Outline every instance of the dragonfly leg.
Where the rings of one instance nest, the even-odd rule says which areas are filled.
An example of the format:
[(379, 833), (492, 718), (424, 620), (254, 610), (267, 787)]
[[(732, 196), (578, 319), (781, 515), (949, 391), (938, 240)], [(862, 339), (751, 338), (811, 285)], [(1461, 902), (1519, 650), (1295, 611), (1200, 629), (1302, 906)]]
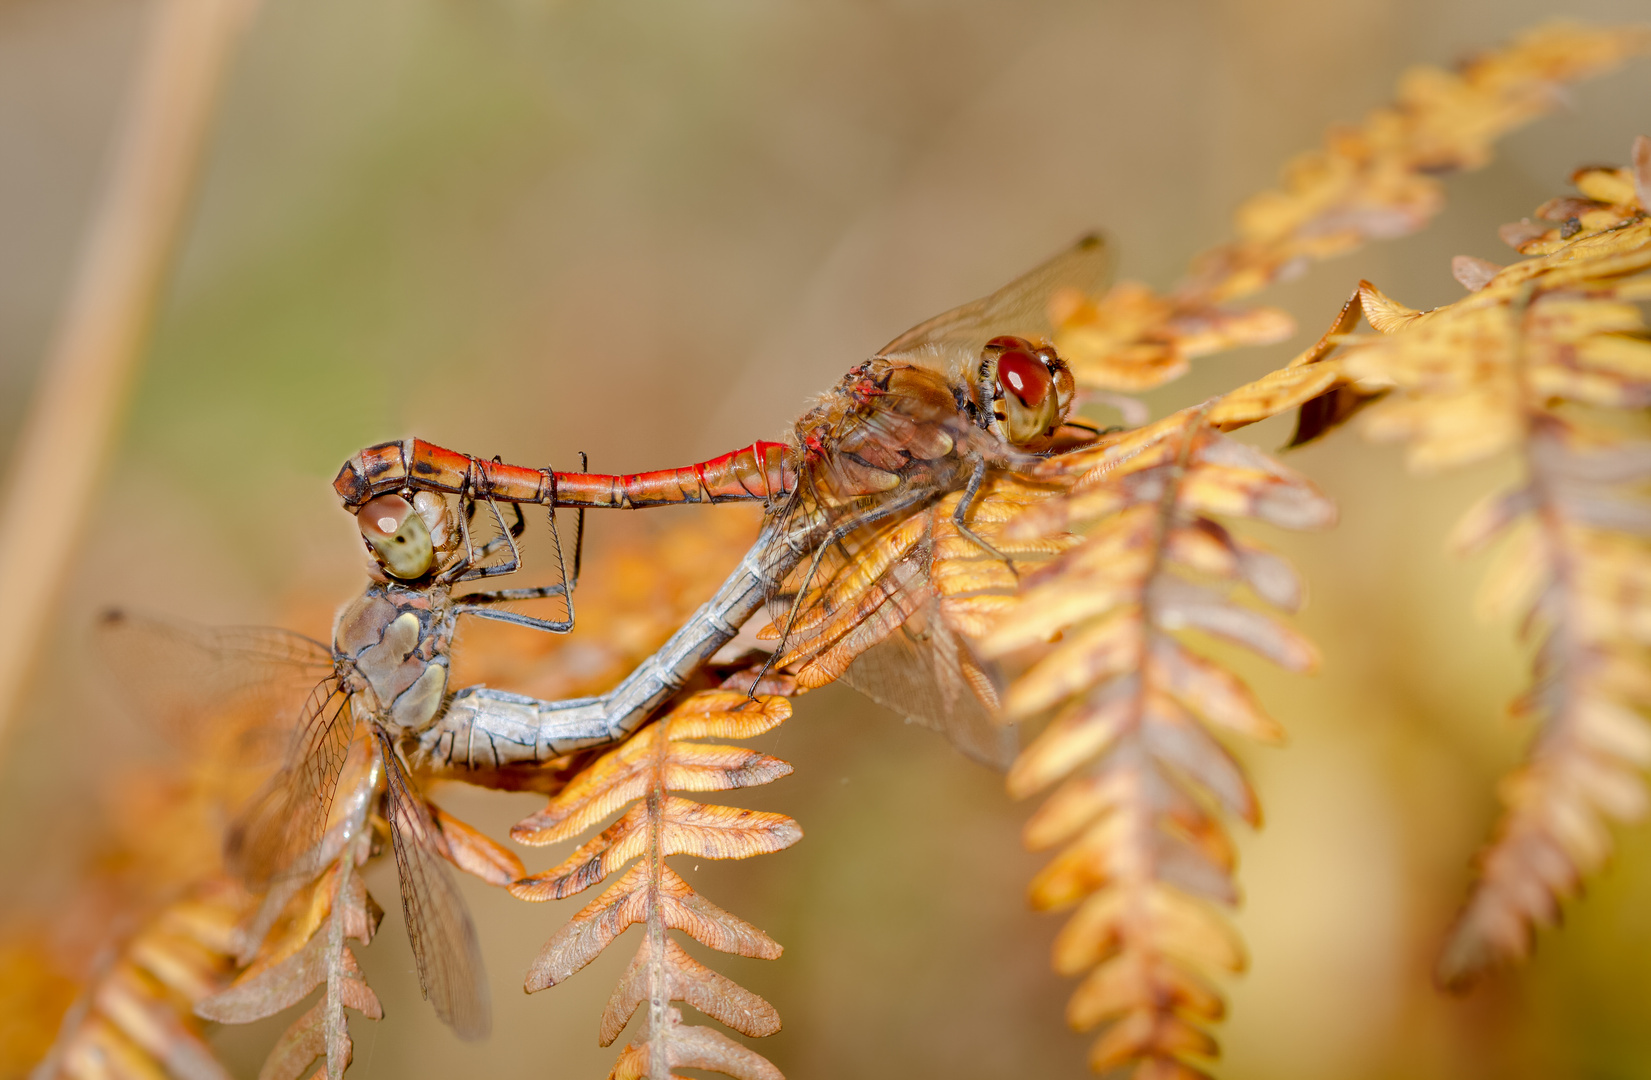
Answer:
[(1018, 581), (1019, 576), (1013, 560), (976, 533), (967, 523), (967, 516), (982, 486), (987, 468), (987, 462), (983, 457), (976, 461), (969, 482), (952, 515), (953, 523), (963, 535), (992, 557), (1003, 562)]
[[(585, 523), (585, 507), (581, 506), (576, 510), (576, 538), (572, 577), (568, 584), (570, 590), (577, 585), (581, 571), (583, 539)], [(588, 458), (584, 451), (579, 451), (581, 473), (588, 473)], [(551, 528), (555, 535), (555, 506), (553, 504), (550, 508)], [(559, 535), (556, 539), (559, 557), (561, 549)]]
[[(474, 616), (554, 633), (568, 633), (573, 629), (574, 623), (572, 616), (561, 620), (550, 620), (531, 617), (517, 612), (490, 608), (486, 604), (494, 601), (484, 601), (477, 604), (456, 604), (454, 609), (457, 614)], [(536, 590), (521, 590), (525, 592), (532, 592)]]
[(783, 652), (812, 580), (825, 553), (839, 538), (834, 537), (827, 542), (820, 544), (816, 550), (806, 574), (791, 605), (785, 625), (777, 640), (775, 649), (767, 657), (748, 691), (748, 698), (754, 699), (756, 695), (756, 688), (763, 680), (776, 660)]
[(869, 515), (834, 527), (818, 544), (793, 601), (784, 627), (776, 642), (776, 647), (764, 662), (748, 693), (748, 698), (755, 698), (755, 689), (784, 650), (813, 579), (827, 551), (858, 529), (903, 511), (923, 501), (929, 496), (920, 494), (901, 499)]
[(464, 550), (454, 563), (440, 574), (438, 580), (448, 582), (458, 579), (476, 559), (477, 555), (470, 532), (469, 525), (474, 512), (474, 500), (464, 499), (464, 512), (459, 517), (458, 523), (463, 541)]
[[(513, 538), (519, 538), (525, 530), (526, 521), (519, 503), (509, 503), (515, 518), (514, 523), (509, 527), (508, 534), (502, 534), (486, 542), (477, 552), (478, 559), (485, 559), (501, 548), (508, 544), (507, 536)], [(473, 512), (474, 504), (473, 500), (469, 505), (469, 509)]]
[(554, 596), (566, 596), (571, 586), (559, 584), (536, 587), (495, 590), (471, 593), (454, 598), (456, 603), (467, 605), (478, 605), (542, 599)]
[[(561, 581), (556, 584), (536, 587), (495, 590), (467, 594), (456, 599), (455, 611), (459, 614), (468, 614), (554, 633), (568, 633), (573, 628), (575, 616), (571, 594), (572, 585), (568, 579), (559, 536), (555, 528), (554, 507), (549, 510), (552, 534), (555, 539), (558, 565), (561, 570)], [(542, 599), (561, 595), (567, 602), (566, 619), (552, 620), (537, 618), (510, 611), (495, 610), (486, 605)], [(502, 537), (510, 542), (512, 561), (507, 564), (513, 571), (519, 563), (519, 552), (512, 539), (520, 531), (513, 528)], [(498, 516), (497, 505), (489, 500), (494, 512)], [(519, 507), (516, 515), (520, 526), (521, 518)], [(582, 510), (580, 535), (582, 540)]]
[[(503, 540), (508, 547), (510, 555), (506, 561), (490, 566), (474, 566), (477, 559), (486, 555), (491, 548), (492, 542), (478, 551), (473, 545), (468, 527), (464, 528), (467, 557), (466, 563), (469, 567), (450, 580), (461, 581), (511, 574), (520, 569), (520, 552), (514, 540), (520, 530), (507, 526), (497, 504), (491, 497), (486, 501), (493, 514), (501, 535), (496, 539)], [(519, 507), (516, 512), (520, 518)]]

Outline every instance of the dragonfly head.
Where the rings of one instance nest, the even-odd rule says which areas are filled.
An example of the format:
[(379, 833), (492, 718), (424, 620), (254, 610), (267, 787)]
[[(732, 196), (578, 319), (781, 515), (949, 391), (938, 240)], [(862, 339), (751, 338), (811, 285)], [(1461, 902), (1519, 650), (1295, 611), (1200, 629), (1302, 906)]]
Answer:
[(980, 398), (990, 406), (985, 419), (987, 428), (1016, 449), (1041, 450), (1065, 421), (1076, 389), (1070, 370), (1050, 345), (1039, 346), (1021, 337), (1001, 336), (992, 338), (984, 348), (980, 370)]
[(413, 580), (428, 574), (436, 563), (431, 524), (415, 505), (399, 495), (387, 494), (368, 500), (357, 513), (358, 524), (363, 538), (376, 563), (391, 577), (403, 580)]

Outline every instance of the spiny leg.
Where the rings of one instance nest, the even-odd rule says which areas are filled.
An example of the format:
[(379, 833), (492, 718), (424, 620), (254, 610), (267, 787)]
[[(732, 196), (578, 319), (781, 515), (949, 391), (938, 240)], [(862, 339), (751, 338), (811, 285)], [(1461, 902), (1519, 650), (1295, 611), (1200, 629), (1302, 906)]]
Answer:
[(987, 461), (980, 457), (975, 463), (970, 479), (952, 515), (953, 523), (964, 536), (992, 557), (1003, 562), (1018, 582), (1019, 576), (1013, 560), (976, 533), (967, 523), (967, 515), (979, 493), (987, 471)]
[[(553, 585), (472, 593), (459, 598), (461, 602), (457, 609), (461, 613), (558, 633), (568, 633), (576, 622), (571, 593), (574, 583), (568, 579), (566, 564), (555, 518), (555, 506), (551, 505), (548, 513), (561, 581)], [(567, 617), (560, 620), (546, 620), (513, 612), (492, 610), (484, 606), (497, 603), (542, 599), (561, 595), (567, 603)], [(512, 503), (517, 522), (499, 538), (510, 542), (512, 560), (508, 565), (512, 571), (520, 565), (519, 551), (513, 541), (523, 531), (524, 522), (519, 505)], [(583, 513), (582, 507), (578, 512), (579, 528), (579, 542), (582, 547)], [(496, 504), (489, 498), (489, 503), (502, 529), (503, 523)], [(579, 556), (576, 551), (576, 567)]]
[(569, 633), (574, 625), (573, 617), (561, 620), (552, 620), (540, 619), (509, 610), (498, 610), (487, 607), (484, 602), (474, 605), (467, 603), (455, 605), (455, 613), (471, 615), (491, 620), (504, 622), (553, 633)]
[[(508, 531), (508, 537), (519, 538), (525, 530), (526, 522), (520, 504), (510, 503), (515, 519)], [(490, 556), (500, 548), (508, 543), (506, 535), (502, 534), (487, 541), (478, 551), (478, 558), (484, 559)], [(473, 500), (469, 505), (473, 508)]]
[[(568, 584), (571, 604), (571, 589), (576, 587), (581, 572), (583, 539), (585, 522), (585, 506), (580, 506), (576, 512), (576, 542), (572, 577)], [(579, 451), (581, 473), (588, 473), (588, 458), (584, 451)], [(553, 531), (554, 529), (554, 505), (551, 509)]]
[[(509, 560), (493, 566), (474, 567), (457, 576), (454, 580), (460, 581), (511, 574), (519, 570), (521, 562), (519, 550), (514, 539), (518, 534), (505, 524), (503, 516), (494, 500), (490, 496), (486, 501), (493, 514), (502, 539), (506, 542), (510, 553)], [(467, 526), (464, 531), (467, 548), (474, 558), (475, 553), (471, 546), (471, 538)]]

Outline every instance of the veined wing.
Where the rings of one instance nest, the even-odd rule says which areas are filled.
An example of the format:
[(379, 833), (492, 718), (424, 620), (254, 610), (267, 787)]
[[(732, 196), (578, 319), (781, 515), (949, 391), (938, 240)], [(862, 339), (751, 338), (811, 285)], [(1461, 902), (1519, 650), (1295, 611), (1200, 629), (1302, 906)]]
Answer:
[(477, 933), (443, 855), (445, 843), (422, 798), (414, 791), (391, 738), (382, 729), (375, 729), (387, 780), (387, 812), (398, 871), (405, 920), (424, 995), (431, 1002), (439, 1018), (465, 1040), (486, 1037), (491, 1025), (489, 995)]
[(940, 366), (956, 377), (977, 361), (986, 342), (999, 335), (1014, 335), (1031, 338), (1047, 337), (1051, 329), (1047, 305), (1054, 294), (1065, 287), (1078, 290), (1088, 297), (1100, 292), (1110, 275), (1111, 259), (1104, 237), (1092, 233), (1079, 240), (1075, 245), (988, 296), (925, 321), (892, 341), (876, 355), (931, 367)]
[(277, 878), (308, 873), (317, 868), (309, 865), (325, 832), (339, 778), (349, 752), (356, 724), (350, 697), (335, 675), (329, 675), (313, 688), (301, 714), (286, 761), (232, 827), (226, 846), (226, 862), (231, 872), (260, 892)]
[(146, 721), (186, 748), (196, 748), (208, 724), (233, 718), (243, 735), (239, 752), (246, 757), (267, 755), (280, 744), (270, 741), (287, 733), (307, 690), (335, 669), (329, 647), (292, 631), (262, 627), (212, 627), (113, 609), (102, 614), (95, 629), (100, 653), (117, 680), (124, 699)]
[(765, 636), (783, 638), (775, 667), (793, 672), (800, 688), (812, 689), (840, 678), (881, 705), (943, 734), (968, 755), (999, 769), (1007, 766), (1015, 747), (1015, 735), (996, 725), (991, 714), (997, 703), (994, 675), (943, 621), (930, 583), (935, 509), (891, 506), (854, 522), (854, 527), (817, 551), (817, 558), (803, 561), (774, 591), (768, 608), (772, 623)]
[(1019, 751), (1019, 733), (1014, 727), (1001, 724), (992, 713), (998, 706), (998, 681), (994, 672), (974, 655), (968, 644), (935, 619), (924, 630), (915, 631), (910, 620), (854, 659), (842, 677), (847, 684), (874, 701), (912, 721), (942, 734), (968, 757), (1005, 772)]

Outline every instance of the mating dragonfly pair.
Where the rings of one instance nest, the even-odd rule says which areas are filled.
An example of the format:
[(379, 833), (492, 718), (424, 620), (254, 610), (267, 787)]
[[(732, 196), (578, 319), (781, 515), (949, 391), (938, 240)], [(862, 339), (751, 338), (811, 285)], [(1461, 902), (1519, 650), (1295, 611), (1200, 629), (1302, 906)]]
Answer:
[[(281, 630), (210, 630), (112, 615), (105, 633), (117, 665), (146, 680), (182, 669), (198, 698), (237, 694), (278, 702), (274, 689), (307, 677), (313, 684), (280, 771), (232, 829), (229, 866), (255, 889), (316, 868), (342, 770), (362, 727), (368, 736), (400, 878), (403, 906), (424, 993), (462, 1036), (487, 1030), (486, 988), (474, 929), (442, 860), (452, 856), (410, 770), (434, 766), (446, 774), (540, 764), (574, 751), (621, 741), (644, 723), (766, 607), (775, 647), (748, 685), (775, 669), (796, 669), (830, 650), (848, 659), (845, 680), (907, 717), (945, 731), (969, 753), (1001, 764), (1005, 749), (989, 673), (924, 617), (936, 598), (919, 549), (908, 544), (899, 558), (874, 559), (878, 539), (952, 494), (959, 496), (950, 521), (987, 558), (1008, 560), (971, 527), (971, 512), (991, 470), (1022, 468), (1098, 437), (1095, 427), (1072, 417), (1074, 379), (1047, 339), (1049, 302), (1063, 289), (1093, 295), (1102, 285), (1107, 260), (1100, 238), (1090, 237), (996, 293), (917, 326), (859, 365), (796, 424), (796, 444), (764, 442), (685, 468), (622, 477), (526, 468), (459, 454), (420, 440), (380, 444), (349, 459), (334, 483), (373, 560), (373, 581), (337, 618), (332, 647)], [(483, 686), (448, 692), (455, 622), (467, 614), (557, 633), (572, 629), (585, 509), (761, 500), (768, 509), (758, 540), (718, 590), (663, 646), (607, 694), (550, 702)], [(547, 507), (554, 537), (558, 507), (581, 515), (571, 575), (556, 536), (556, 585), (455, 594), (456, 586), (518, 571), (524, 502)], [(503, 604), (555, 598), (563, 605), (562, 618), (531, 618)], [(470, 524), (484, 505), (497, 535), (477, 545)], [(872, 662), (887, 648), (899, 648), (898, 662)]]

